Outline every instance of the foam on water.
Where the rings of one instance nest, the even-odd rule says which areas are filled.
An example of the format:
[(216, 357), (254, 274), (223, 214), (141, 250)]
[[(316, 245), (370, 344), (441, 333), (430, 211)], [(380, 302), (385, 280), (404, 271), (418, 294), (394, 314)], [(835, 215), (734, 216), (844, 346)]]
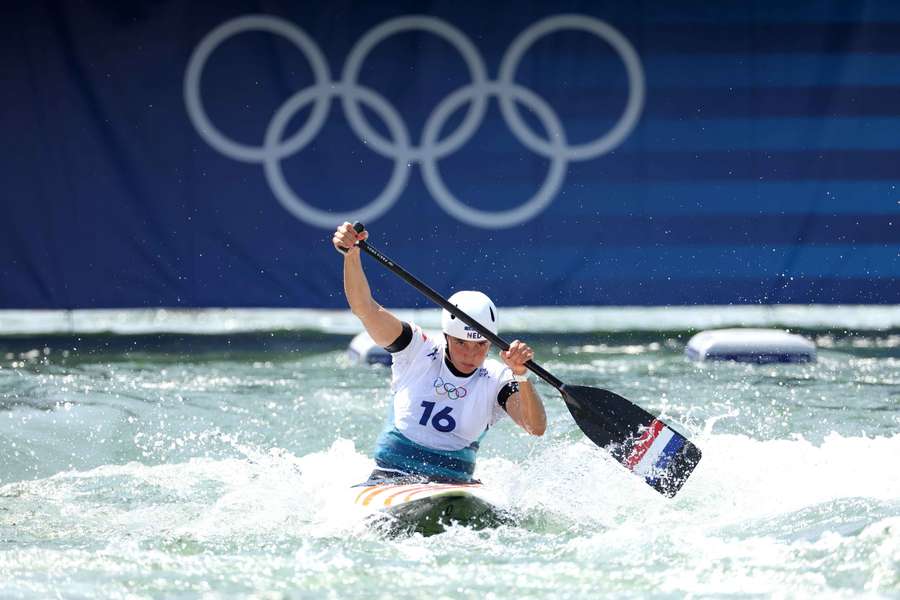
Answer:
[[(900, 456), (900, 435), (880, 438), (828, 436), (818, 445), (803, 439), (760, 441), (743, 436), (714, 434), (697, 438), (705, 457), (678, 497), (667, 501), (587, 441), (551, 443), (518, 464), (499, 457), (482, 460), (477, 474), (489, 485), (499, 503), (519, 515), (520, 525), (481, 533), (457, 527), (437, 538), (385, 539), (365, 528), (362, 512), (348, 511), (350, 488), (372, 464), (349, 440), (339, 439), (325, 451), (296, 456), (284, 450), (241, 447), (243, 459), (193, 459), (183, 463), (149, 466), (136, 463), (65, 472), (43, 479), (0, 486), (0, 538), (29, 542), (20, 549), (6, 545), (0, 570), (0, 592), (24, 594), (39, 565), (48, 567), (47, 584), (91, 575), (116, 580), (131, 570), (144, 588), (196, 590), (200, 582), (224, 577), (220, 569), (235, 570), (244, 577), (235, 592), (252, 580), (264, 588), (280, 578), (308, 581), (319, 573), (318, 586), (340, 573), (356, 573), (363, 563), (376, 570), (367, 577), (380, 585), (391, 585), (385, 573), (399, 576), (395, 563), (417, 566), (419, 580), (404, 572), (402, 581), (416, 589), (440, 576), (467, 586), (489, 564), (493, 580), (508, 578), (536, 592), (551, 584), (539, 570), (553, 564), (555, 593), (584, 591), (628, 592), (716, 593), (740, 589), (749, 594), (852, 590), (900, 592), (900, 473), (891, 458)], [(150, 564), (182, 582), (153, 582), (138, 565)], [(478, 564), (457, 564), (452, 572), (441, 566), (461, 552), (480, 555)], [(421, 565), (437, 567), (434, 572), (422, 576)], [(522, 560), (539, 571), (523, 571)], [(347, 589), (335, 579), (331, 590)]]
[[(743, 595), (753, 597), (897, 597), (900, 593), (900, 402), (895, 333), (862, 337), (821, 335), (819, 362), (806, 365), (696, 365), (683, 358), (683, 338), (673, 335), (543, 336), (535, 344), (542, 365), (565, 381), (612, 389), (677, 426), (703, 450), (703, 459), (676, 499), (665, 499), (585, 439), (553, 389), (539, 382), (551, 425), (543, 439), (528, 437), (507, 420), (491, 430), (481, 449), (476, 475), (485, 482), (497, 504), (515, 514), (519, 523), (481, 532), (457, 526), (435, 537), (386, 538), (366, 526), (363, 511), (351, 507), (352, 485), (364, 479), (373, 465), (369, 453), (389, 403), (388, 371), (352, 365), (343, 355), (347, 339), (336, 338), (292, 351), (262, 353), (257, 349), (209, 357), (180, 353), (62, 356), (55, 352), (12, 352), (0, 361), (0, 597), (42, 598), (60, 594), (73, 598), (211, 597), (573, 598)], [(635, 311), (629, 318), (659, 325), (663, 313)]]

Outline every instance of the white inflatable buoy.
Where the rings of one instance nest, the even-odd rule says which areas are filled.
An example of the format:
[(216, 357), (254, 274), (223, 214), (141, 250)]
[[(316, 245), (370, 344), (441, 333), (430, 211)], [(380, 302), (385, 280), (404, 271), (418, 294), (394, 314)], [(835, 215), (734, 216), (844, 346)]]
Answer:
[[(372, 339), (367, 332), (363, 331), (355, 336), (351, 341), (348, 350), (348, 356), (354, 361), (364, 364), (382, 364), (388, 366), (392, 365), (392, 357), (390, 353), (382, 347), (377, 345)], [(435, 338), (444, 335), (439, 331), (426, 330), (425, 334), (431, 338)]]
[(372, 339), (367, 332), (363, 331), (353, 338), (348, 348), (348, 356), (353, 360), (363, 364), (381, 364), (389, 366), (392, 364), (392, 358), (390, 353), (382, 347), (377, 345)]
[(741, 328), (703, 331), (693, 336), (688, 343), (685, 352), (690, 359), (698, 361), (715, 360), (727, 360), (740, 362), (769, 363), (811, 362), (816, 360), (816, 348), (813, 342), (797, 334), (792, 334), (782, 330)]

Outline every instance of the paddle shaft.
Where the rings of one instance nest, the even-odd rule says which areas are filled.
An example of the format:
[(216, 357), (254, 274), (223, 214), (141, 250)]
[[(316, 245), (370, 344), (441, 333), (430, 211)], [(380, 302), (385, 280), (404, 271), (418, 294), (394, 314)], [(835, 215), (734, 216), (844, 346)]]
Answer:
[[(493, 333), (485, 327), (420, 280), (399, 265), (363, 240), (356, 242), (360, 249), (375, 259), (384, 266), (399, 276), (439, 306), (445, 309), (468, 325), (472, 327), (492, 343), (505, 351), (509, 349), (510, 345), (507, 341)], [(530, 360), (523, 364), (530, 370), (561, 392), (564, 383), (535, 362)]]

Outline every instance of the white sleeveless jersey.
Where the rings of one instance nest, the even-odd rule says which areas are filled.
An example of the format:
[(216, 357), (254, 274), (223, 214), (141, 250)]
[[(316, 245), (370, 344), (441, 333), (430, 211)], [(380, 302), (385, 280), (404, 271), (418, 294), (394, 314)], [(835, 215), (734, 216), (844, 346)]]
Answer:
[(445, 363), (445, 339), (432, 340), (417, 325), (411, 324), (412, 339), (405, 349), (392, 354), (393, 426), (404, 436), (414, 442), (433, 449), (451, 451), (466, 448), (479, 440), (488, 428), (507, 414), (497, 401), (498, 394), (503, 386), (513, 380), (511, 370), (498, 360), (486, 359), (482, 367), (467, 377), (456, 377)]

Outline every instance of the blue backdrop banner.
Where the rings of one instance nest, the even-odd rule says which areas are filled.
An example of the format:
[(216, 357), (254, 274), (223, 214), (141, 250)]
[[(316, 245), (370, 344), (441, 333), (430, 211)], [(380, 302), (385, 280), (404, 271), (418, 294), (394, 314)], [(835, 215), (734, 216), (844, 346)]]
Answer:
[[(93, 0), (89, 2), (35, 2), (3, 7), (1, 23), (3, 214), (0, 227), (0, 308), (183, 307), (342, 307), (341, 259), (329, 243), (334, 226), (346, 220), (366, 222), (374, 245), (446, 295), (457, 289), (482, 289), (501, 305), (643, 305), (753, 303), (900, 303), (900, 3), (874, 1), (794, 2), (478, 2), (202, 2)], [(389, 306), (425, 305), (419, 294), (373, 263), (367, 265), (377, 299)]]

